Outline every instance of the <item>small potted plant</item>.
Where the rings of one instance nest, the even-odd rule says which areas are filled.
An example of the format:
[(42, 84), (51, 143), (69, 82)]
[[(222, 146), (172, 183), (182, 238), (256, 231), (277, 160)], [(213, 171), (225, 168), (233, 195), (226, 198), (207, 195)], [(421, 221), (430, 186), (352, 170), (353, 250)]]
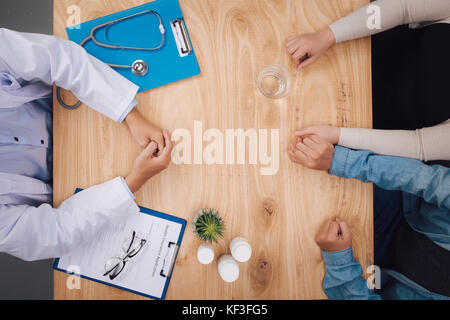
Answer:
[(217, 210), (209, 209), (200, 209), (197, 213), (193, 220), (193, 225), (194, 233), (203, 241), (212, 243), (213, 242), (218, 242), (219, 238), (223, 238), (223, 232), (225, 228), (223, 219), (220, 216)]

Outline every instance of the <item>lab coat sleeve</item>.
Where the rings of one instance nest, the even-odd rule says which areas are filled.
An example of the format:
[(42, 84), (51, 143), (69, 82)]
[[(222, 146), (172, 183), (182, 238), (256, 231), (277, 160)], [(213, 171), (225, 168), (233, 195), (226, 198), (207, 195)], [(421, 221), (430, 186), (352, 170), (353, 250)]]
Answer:
[(139, 88), (107, 65), (89, 54), (80, 46), (73, 42), (52, 36), (38, 34), (22, 33), (0, 28), (0, 59), (7, 67), (9, 72), (16, 77), (29, 81), (40, 80), (48, 84), (53, 84), (73, 92), (81, 101), (95, 110), (116, 121), (123, 120), (127, 111), (136, 104), (134, 98)]
[(21, 205), (0, 205), (0, 252), (5, 252), (24, 260), (29, 261), (59, 257), (88, 241), (111, 223), (117, 223), (139, 212), (139, 209), (130, 195), (121, 178), (117, 178), (103, 184), (94, 186), (74, 195), (66, 200), (56, 209), (47, 204), (36, 207)]

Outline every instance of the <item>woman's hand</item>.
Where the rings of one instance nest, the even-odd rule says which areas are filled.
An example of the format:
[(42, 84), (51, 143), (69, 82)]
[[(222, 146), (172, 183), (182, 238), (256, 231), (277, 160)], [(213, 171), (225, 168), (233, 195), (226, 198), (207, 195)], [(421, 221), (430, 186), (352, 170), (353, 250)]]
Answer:
[(295, 132), (295, 135), (300, 138), (303, 138), (307, 136), (314, 135), (318, 136), (321, 138), (334, 145), (338, 144), (340, 137), (340, 132), (341, 132), (340, 128), (331, 126), (313, 126), (305, 128), (299, 130)]
[(137, 192), (150, 178), (169, 167), (171, 159), (172, 144), (170, 134), (166, 131), (162, 131), (164, 148), (160, 149), (158, 154), (156, 154), (158, 147), (157, 143), (154, 141), (150, 142), (148, 145), (135, 160), (133, 168), (130, 173), (125, 179), (128, 186), (133, 193)]
[(290, 156), (292, 162), (299, 164), (311, 169), (318, 170), (322, 170), (329, 171), (332, 163), (334, 152), (334, 148), (332, 144), (318, 137), (318, 136), (313, 135), (303, 139), (299, 137), (298, 142), (295, 146), (292, 144), (290, 149), (288, 152)]
[(321, 56), (333, 45), (337, 42), (331, 29), (328, 27), (317, 33), (294, 36), (288, 38), (286, 45), (288, 53), (290, 54), (299, 71), (316, 61)]
[(153, 125), (144, 118), (135, 107), (128, 115), (125, 120), (133, 137), (142, 149), (148, 146), (150, 142), (154, 141), (157, 145), (157, 152), (161, 151), (164, 147), (164, 140), (163, 135), (161, 129)]

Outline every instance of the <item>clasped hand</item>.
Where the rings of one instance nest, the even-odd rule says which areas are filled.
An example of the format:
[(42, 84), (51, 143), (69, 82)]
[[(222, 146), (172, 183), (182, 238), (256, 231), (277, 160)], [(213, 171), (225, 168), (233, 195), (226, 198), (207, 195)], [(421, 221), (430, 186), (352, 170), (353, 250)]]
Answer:
[(288, 151), (291, 161), (298, 164), (302, 165), (311, 169), (328, 171), (330, 168), (332, 163), (334, 152), (334, 147), (333, 145), (338, 143), (340, 136), (340, 128), (329, 126), (314, 126), (299, 130), (295, 133), (297, 141), (296, 145), (292, 143)]
[(130, 190), (134, 193), (140, 189), (149, 179), (170, 166), (172, 146), (170, 134), (166, 131), (159, 128), (153, 125), (144, 118), (135, 107), (128, 115), (125, 120), (133, 137), (143, 150), (134, 162), (133, 168), (125, 180)]

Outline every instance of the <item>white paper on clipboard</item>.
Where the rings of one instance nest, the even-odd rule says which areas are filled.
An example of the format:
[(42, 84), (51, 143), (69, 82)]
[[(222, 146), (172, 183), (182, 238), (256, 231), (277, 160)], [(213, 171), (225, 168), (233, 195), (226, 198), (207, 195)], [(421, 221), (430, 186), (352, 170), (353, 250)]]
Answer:
[[(140, 212), (127, 220), (103, 232), (72, 252), (60, 258), (56, 269), (68, 270), (77, 267), (80, 271), (80, 275), (94, 280), (122, 288), (131, 291), (160, 299), (163, 293), (172, 271), (178, 249), (178, 241), (182, 228), (182, 224), (176, 222)], [(136, 231), (136, 237), (147, 240), (139, 253), (127, 261), (122, 271), (115, 279), (111, 280), (109, 276), (104, 276), (106, 262), (113, 257), (122, 257), (126, 255), (124, 245), (131, 236)]]

